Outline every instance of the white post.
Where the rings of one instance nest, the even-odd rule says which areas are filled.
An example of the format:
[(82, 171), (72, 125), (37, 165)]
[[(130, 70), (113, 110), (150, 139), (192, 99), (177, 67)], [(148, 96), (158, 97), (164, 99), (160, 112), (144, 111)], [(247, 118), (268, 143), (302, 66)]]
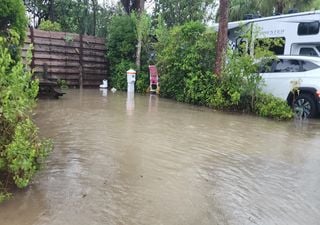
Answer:
[(127, 92), (131, 92), (134, 93), (134, 86), (136, 79), (136, 71), (132, 69), (131, 69), (127, 71)]

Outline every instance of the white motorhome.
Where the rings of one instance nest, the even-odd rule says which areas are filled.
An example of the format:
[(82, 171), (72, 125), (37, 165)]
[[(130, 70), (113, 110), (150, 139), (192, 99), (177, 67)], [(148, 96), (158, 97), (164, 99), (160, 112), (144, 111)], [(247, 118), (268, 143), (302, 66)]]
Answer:
[(277, 55), (297, 55), (320, 56), (320, 32), (319, 34), (320, 26), (320, 11), (310, 11), (312, 12), (307, 12), (288, 14), (254, 19), (232, 22), (228, 22), (228, 35), (230, 43), (233, 47), (237, 47), (245, 41), (241, 36), (241, 32), (255, 28), (259, 28), (256, 34), (256, 39), (273, 38), (279, 38), (284, 41), (284, 45), (274, 50)]

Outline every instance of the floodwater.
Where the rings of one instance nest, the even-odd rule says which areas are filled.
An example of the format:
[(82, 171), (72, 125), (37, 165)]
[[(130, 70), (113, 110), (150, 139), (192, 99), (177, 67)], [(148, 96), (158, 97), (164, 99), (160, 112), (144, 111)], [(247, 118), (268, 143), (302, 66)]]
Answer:
[(36, 112), (35, 119), (40, 128), (41, 135), (52, 139), (55, 146), (43, 170), (38, 173), (30, 187), (16, 193), (14, 198), (0, 205), (0, 225), (210, 225), (243, 225), (250, 224), (307, 225), (320, 224), (320, 120), (279, 122), (247, 115), (216, 112), (210, 109), (183, 104), (149, 95), (144, 96), (138, 95), (127, 97), (126, 93), (104, 93), (98, 90), (70, 90), (59, 100), (40, 100)]

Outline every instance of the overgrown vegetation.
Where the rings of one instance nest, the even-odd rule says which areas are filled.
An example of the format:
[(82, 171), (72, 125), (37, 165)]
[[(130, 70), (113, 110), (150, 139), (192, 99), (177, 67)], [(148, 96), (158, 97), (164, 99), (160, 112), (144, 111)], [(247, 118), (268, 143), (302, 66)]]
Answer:
[[(35, 173), (39, 168), (43, 159), (51, 148), (51, 142), (39, 140), (37, 128), (31, 118), (31, 110), (35, 105), (35, 101), (38, 91), (38, 82), (32, 79), (32, 74), (28, 67), (23, 64), (20, 57), (12, 52), (11, 49), (14, 46), (19, 52), (21, 37), (19, 34), (24, 34), (25, 30), (24, 26), (11, 27), (10, 21), (6, 30), (1, 30), (0, 43), (0, 202), (10, 197), (10, 187), (15, 186), (21, 188), (26, 187)], [(9, 10), (11, 7), (13, 15), (23, 7), (22, 2), (13, 0), (10, 4), (7, 0)], [(1, 22), (2, 20), (2, 14), (0, 14)]]
[(62, 30), (61, 27), (61, 25), (59, 23), (50, 21), (51, 20), (47, 20), (43, 21), (39, 26), (40, 31), (41, 30), (48, 31), (53, 31), (58, 32)]
[[(208, 106), (213, 108), (256, 113), (259, 115), (279, 119), (290, 119), (293, 115), (291, 108), (283, 101), (272, 96), (261, 93), (262, 78), (258, 73), (258, 68), (254, 62), (254, 58), (248, 54), (230, 53), (225, 67), (220, 80), (213, 73), (214, 54), (215, 52), (214, 45), (216, 37), (215, 33), (207, 31), (204, 25), (198, 22), (191, 22), (171, 29), (163, 39), (159, 38), (159, 42), (157, 46), (158, 60), (158, 64), (161, 76), (161, 96), (175, 99), (179, 101)], [(262, 50), (259, 50), (260, 55)]]
[[(112, 18), (110, 25), (107, 45), (108, 51), (108, 57), (110, 64), (110, 70), (111, 76), (110, 85), (119, 90), (126, 90), (127, 84), (126, 71), (131, 68), (136, 70), (140, 68), (136, 65), (142, 63), (136, 79), (137, 86), (136, 91), (144, 94), (149, 85), (148, 68), (148, 62), (150, 50), (150, 44), (147, 38), (150, 27), (148, 24), (148, 19), (144, 14), (142, 23), (136, 15), (119, 15)], [(136, 47), (138, 43), (138, 36), (141, 38), (141, 54), (140, 63), (137, 63), (136, 58)], [(138, 35), (137, 30), (141, 26)]]

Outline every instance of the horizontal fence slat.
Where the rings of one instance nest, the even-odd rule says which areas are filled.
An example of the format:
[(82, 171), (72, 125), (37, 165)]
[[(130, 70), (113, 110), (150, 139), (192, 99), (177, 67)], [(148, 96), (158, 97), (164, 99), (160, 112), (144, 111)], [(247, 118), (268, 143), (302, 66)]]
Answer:
[[(71, 68), (53, 67), (49, 67), (48, 69), (47, 67), (47, 72), (50, 73), (54, 73), (71, 74), (79, 74), (80, 71), (78, 67)], [(44, 71), (43, 66), (35, 66), (34, 71), (37, 72), (42, 72)]]
[(83, 61), (88, 62), (93, 62), (97, 63), (98, 62), (105, 63), (106, 61), (106, 59), (101, 57), (88, 56), (84, 56), (83, 59)]
[(89, 74), (91, 75), (85, 74), (84, 77), (86, 80), (100, 80), (101, 81), (107, 78), (107, 77), (108, 76), (99, 74), (97, 75), (93, 75)]
[(72, 55), (54, 54), (43, 53), (39, 52), (35, 52), (34, 55), (35, 60), (40, 59), (56, 60), (73, 61), (79, 61), (79, 55)]
[(53, 60), (39, 59), (35, 59), (34, 62), (35, 66), (44, 66), (42, 65), (47, 64), (48, 67), (56, 66), (61, 67), (79, 67), (80, 65), (80, 63), (76, 61), (57, 61)]
[(103, 73), (107, 74), (107, 70), (105, 69), (90, 69), (84, 68), (83, 71), (85, 73), (96, 74), (94, 73), (105, 74)]
[[(64, 46), (71, 47), (80, 47), (80, 43), (76, 41), (68, 42), (67, 42), (63, 40), (52, 39), (44, 38), (39, 38), (35, 37), (34, 40), (34, 44), (47, 45), (57, 47), (61, 46), (66, 47)], [(101, 46), (100, 47), (101, 49)]]
[(79, 48), (70, 47), (62, 46), (55, 46), (43, 45), (35, 44), (34, 46), (34, 50), (40, 52), (54, 53), (71, 54), (80, 54), (80, 52)]
[(107, 68), (107, 64), (105, 63), (83, 63), (83, 68), (88, 68), (92, 69), (96, 68), (99, 69)]
[(83, 55), (85, 56), (100, 57), (104, 57), (105, 59), (106, 55), (106, 51), (96, 51), (89, 49), (84, 49), (83, 51)]

